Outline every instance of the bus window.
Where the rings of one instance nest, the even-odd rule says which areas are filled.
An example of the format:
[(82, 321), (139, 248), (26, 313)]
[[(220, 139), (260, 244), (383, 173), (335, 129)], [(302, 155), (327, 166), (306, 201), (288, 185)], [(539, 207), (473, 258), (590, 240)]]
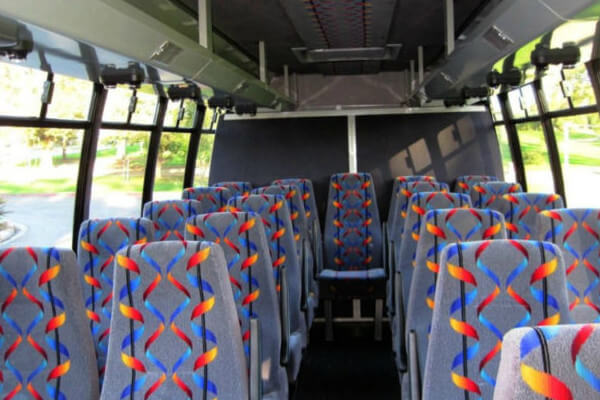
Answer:
[(597, 197), (600, 193), (600, 167), (597, 162), (600, 158), (600, 116), (596, 113), (556, 119), (553, 123), (559, 149), (567, 199), (568, 207), (597, 207)]
[(498, 140), (501, 156), (504, 175), (504, 180), (510, 182), (515, 182), (516, 180), (515, 171), (511, 153), (506, 130), (504, 125), (496, 125), (495, 128)]
[(0, 62), (0, 94), (0, 115), (23, 117), (39, 117), (41, 108), (41, 96), (44, 83), (47, 78), (47, 73), (42, 71), (22, 66)]
[(154, 199), (158, 200), (179, 199), (183, 190), (183, 183), (186, 160), (186, 156), (188, 151), (190, 135), (185, 133), (164, 132), (161, 136), (154, 188)]
[(5, 209), (11, 221), (15, 223), (20, 233), (9, 245), (14, 245), (71, 247), (74, 203), (83, 134), (81, 130), (1, 127), (0, 133), (0, 197), (6, 202)]
[(52, 100), (48, 107), (47, 117), (50, 118), (70, 120), (87, 120), (93, 91), (93, 84), (92, 82), (69, 77), (60, 75), (54, 75), (53, 79), (54, 85), (54, 90)]
[(134, 217), (140, 215), (144, 176), (150, 136), (150, 132), (139, 132), (108, 130), (102, 130), (100, 133), (94, 171), (90, 209), (90, 218), (129, 217)]
[(182, 116), (183, 118), (179, 121), (179, 125), (177, 125), (180, 109), (181, 101), (169, 101), (164, 125), (166, 127), (172, 127), (189, 128), (193, 127), (196, 108), (196, 104), (194, 101), (186, 99), (183, 104), (184, 112)]
[(520, 89), (516, 88), (508, 93), (508, 97), (510, 106), (511, 116), (514, 119), (521, 119), (526, 117), (524, 104), (522, 100), (523, 100), (521, 96)]
[(209, 175), (212, 156), (214, 144), (215, 136), (214, 134), (202, 134), (199, 147), (198, 156), (196, 164), (195, 173), (195, 179), (194, 186), (208, 186), (208, 181)]
[(542, 127), (539, 122), (517, 124), (516, 126), (520, 142), (528, 189), (529, 192), (553, 193), (555, 191), (545, 139)]
[(493, 96), (491, 97), (490, 98), (490, 108), (492, 116), (494, 121), (503, 121), (503, 116), (500, 103), (499, 104), (499, 100), (497, 96)]
[(509, 99), (513, 119), (518, 119), (536, 116), (539, 115), (535, 98), (534, 90), (532, 85), (529, 84), (508, 93)]
[(103, 121), (108, 122), (118, 122), (123, 123), (127, 120), (129, 105), (132, 92), (128, 86), (121, 85), (114, 88), (109, 89), (108, 92), (103, 115)]
[(137, 90), (137, 104), (136, 109), (132, 116), (131, 122), (134, 124), (139, 124), (150, 125), (154, 123), (156, 115), (158, 100), (158, 96), (155, 94), (153, 86), (149, 85), (142, 85), (140, 89)]

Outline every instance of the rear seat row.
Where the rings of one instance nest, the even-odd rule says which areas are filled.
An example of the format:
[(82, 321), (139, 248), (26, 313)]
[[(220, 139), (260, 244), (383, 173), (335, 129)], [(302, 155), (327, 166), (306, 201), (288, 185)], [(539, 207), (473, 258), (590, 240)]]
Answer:
[[(48, 392), (53, 398), (98, 398), (98, 374), (104, 399), (174, 395), (232, 398), (287, 398), (288, 383), (295, 380), (319, 297), (326, 300), (326, 313), (330, 319), (331, 300), (350, 290), (349, 297), (367, 295), (383, 298), (386, 278), (396, 284), (390, 301), (395, 350), (406, 397), (451, 398), (464, 392), (492, 396), (503, 334), (511, 328), (535, 324), (565, 323), (571, 320), (594, 321), (598, 316), (598, 210), (564, 210), (559, 196), (524, 194), (514, 185), (493, 183), (494, 177), (459, 178), (458, 190), (476, 190), (475, 202), (508, 210), (472, 209), (470, 195), (448, 192), (448, 187), (429, 177), (398, 179), (395, 213), (390, 212), (387, 227), (382, 230), (370, 174), (340, 174), (332, 176), (323, 241), (312, 186), (308, 180), (275, 181), (273, 187), (254, 189), (246, 182), (227, 182), (212, 188), (187, 188), (181, 200), (147, 203), (142, 219), (91, 220), (81, 226), (79, 257), (83, 287), (69, 278), (78, 270), (72, 252), (52, 249), (7, 249), (0, 253), (1, 293), (8, 294), (2, 304), (6, 340), (4, 394)], [(542, 381), (553, 371), (529, 357), (525, 375), (499, 371), (497, 392), (523, 394)], [(545, 329), (544, 347), (575, 335), (583, 345), (597, 326), (585, 325), (577, 332)], [(580, 353), (574, 376), (580, 376), (583, 364), (587, 383), (599, 369)], [(561, 368), (558, 378), (585, 394), (592, 393)], [(531, 334), (519, 330), (510, 349), (523, 352), (523, 343)], [(502, 365), (514, 369), (517, 355), (502, 353)], [(503, 239), (507, 238), (541, 238), (558, 244)], [(46, 380), (35, 379), (49, 365), (54, 365)], [(98, 365), (89, 364), (95, 347)], [(568, 267), (563, 268), (560, 248), (564, 251)], [(358, 290), (350, 282), (362, 283), (364, 291)], [(85, 298), (86, 321), (80, 299)], [(37, 368), (30, 361), (40, 358)]]

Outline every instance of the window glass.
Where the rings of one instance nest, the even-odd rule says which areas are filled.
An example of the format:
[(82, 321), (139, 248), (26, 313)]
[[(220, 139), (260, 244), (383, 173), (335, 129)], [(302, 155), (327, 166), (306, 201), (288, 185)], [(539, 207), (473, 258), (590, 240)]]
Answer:
[(41, 97), (44, 83), (47, 78), (47, 73), (39, 70), (7, 63), (0, 62), (0, 95), (0, 115), (4, 115), (24, 117), (39, 117), (41, 108)]
[(144, 176), (150, 136), (150, 132), (143, 132), (106, 130), (100, 132), (93, 179), (90, 218), (133, 217), (140, 215)]
[[(584, 62), (580, 62), (573, 69), (564, 69), (565, 77), (567, 81), (567, 90), (571, 97), (574, 107), (582, 107), (592, 105), (596, 102), (594, 93), (590, 78), (586, 66)], [(591, 44), (580, 47), (581, 55), (581, 60), (588, 60), (590, 57), (592, 49), (592, 45)]]
[(509, 92), (508, 95), (512, 118), (517, 119), (526, 118), (524, 103), (521, 94), (520, 89), (516, 89)]
[(521, 101), (526, 111), (528, 117), (537, 116), (539, 114), (535, 97), (535, 93), (534, 88), (532, 84), (528, 84), (520, 88), (521, 94)]
[(554, 128), (559, 150), (565, 184), (566, 199), (569, 207), (598, 207), (598, 197), (600, 190), (600, 119), (597, 113), (583, 115), (553, 120)]
[[(180, 128), (192, 128), (194, 123), (194, 119), (196, 110), (196, 102), (186, 99), (184, 102), (184, 115), (179, 125)], [(164, 126), (167, 127), (175, 127), (177, 123), (180, 107), (181, 101), (169, 101)]]
[(17, 235), (3, 242), (2, 245), (20, 246), (48, 246), (71, 247), (74, 203), (74, 198), (76, 189), (83, 131), (74, 130), (0, 127), (0, 197), (5, 203), (4, 208), (6, 212), (2, 235), (16, 231)]
[(93, 82), (82, 80), (61, 75), (54, 75), (54, 90), (52, 100), (48, 107), (47, 117), (50, 118), (74, 120), (87, 120), (93, 93)]
[(103, 121), (108, 122), (120, 122), (122, 123), (127, 121), (128, 112), (132, 90), (126, 85), (120, 85), (115, 88), (109, 88), (103, 116)]
[(169, 199), (177, 199), (181, 198), (186, 160), (189, 144), (189, 134), (183, 133), (178, 133), (164, 132), (161, 137), (154, 189), (154, 199), (160, 200)]
[(156, 111), (157, 111), (158, 96), (155, 94), (154, 89), (151, 85), (142, 85), (140, 89), (137, 90), (137, 104), (135, 113), (132, 116), (131, 122), (134, 124), (140, 124), (149, 125), (154, 124)]
[(568, 99), (565, 95), (565, 89), (569, 92), (570, 83), (563, 83), (561, 72), (562, 66), (558, 65), (550, 65), (542, 78), (542, 86), (544, 95), (546, 99), (546, 103), (549, 111), (554, 111), (568, 109), (569, 105)]
[(523, 158), (528, 189), (529, 192), (535, 192), (550, 193), (554, 192), (554, 184), (544, 135), (542, 127), (539, 122), (516, 124), (520, 142)]
[(214, 145), (215, 135), (213, 134), (202, 134), (200, 142), (198, 156), (196, 164), (195, 173), (195, 179), (194, 186), (207, 186), (208, 184), (209, 175)]
[(501, 121), (503, 120), (503, 116), (499, 100), (497, 96), (492, 96), (489, 103), (490, 105), (490, 110), (494, 121)]
[(497, 125), (495, 128), (498, 140), (502, 163), (503, 170), (504, 174), (504, 180), (508, 182), (515, 182), (516, 180), (515, 171), (509, 144), (507, 133), (504, 125)]

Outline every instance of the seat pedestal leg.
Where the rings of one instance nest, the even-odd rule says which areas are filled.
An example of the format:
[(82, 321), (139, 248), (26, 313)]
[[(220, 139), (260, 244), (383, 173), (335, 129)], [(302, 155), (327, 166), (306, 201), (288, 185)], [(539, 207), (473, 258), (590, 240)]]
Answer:
[(383, 299), (376, 299), (375, 304), (374, 333), (374, 337), (375, 341), (382, 341), (382, 330), (383, 308)]
[(326, 324), (325, 325), (325, 337), (326, 341), (330, 342), (333, 341), (333, 319), (332, 300), (328, 299), (324, 301), (325, 313)]

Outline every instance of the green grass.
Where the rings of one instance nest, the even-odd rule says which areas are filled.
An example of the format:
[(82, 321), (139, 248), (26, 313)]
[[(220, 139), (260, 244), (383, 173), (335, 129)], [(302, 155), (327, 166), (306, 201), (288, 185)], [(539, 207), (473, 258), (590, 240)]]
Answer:
[(14, 183), (0, 182), (0, 193), (13, 194), (32, 194), (55, 193), (74, 193), (76, 188), (76, 183), (73, 179), (63, 178), (61, 179), (42, 179), (32, 182), (27, 185), (18, 184)]

